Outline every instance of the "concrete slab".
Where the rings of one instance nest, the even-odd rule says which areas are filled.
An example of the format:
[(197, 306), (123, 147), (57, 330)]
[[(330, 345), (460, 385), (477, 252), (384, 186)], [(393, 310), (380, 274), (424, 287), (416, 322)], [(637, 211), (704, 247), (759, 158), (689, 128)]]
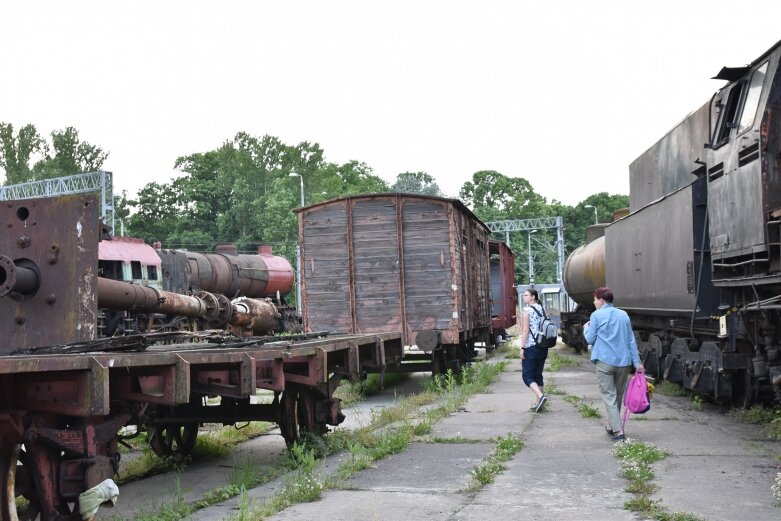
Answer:
[(461, 495), (453, 493), (431, 494), (420, 492), (343, 491), (329, 492), (320, 500), (313, 504), (298, 504), (270, 518), (276, 521), (328, 520), (351, 521), (414, 521), (418, 520), (435, 521), (445, 521), (451, 519), (452, 512), (458, 509), (463, 500)]
[(456, 492), (467, 489), (471, 480), (470, 472), (485, 459), (494, 446), (493, 444), (442, 444), (412, 443), (402, 453), (393, 455), (377, 463), (375, 468), (366, 470), (348, 479), (345, 483), (347, 487), (357, 490), (416, 492)]

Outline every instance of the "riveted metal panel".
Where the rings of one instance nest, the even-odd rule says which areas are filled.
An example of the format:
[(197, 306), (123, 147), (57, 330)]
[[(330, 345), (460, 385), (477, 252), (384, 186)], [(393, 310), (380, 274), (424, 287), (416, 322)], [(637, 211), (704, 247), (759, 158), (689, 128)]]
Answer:
[(99, 214), (100, 206), (96, 197), (73, 195), (68, 196), (2, 202), (0, 206), (0, 253), (21, 266), (36, 272), (39, 283), (37, 290), (30, 294), (11, 293), (0, 299), (0, 332), (3, 337), (0, 353), (8, 353), (17, 349), (92, 340), (96, 337), (96, 276), (98, 260)]

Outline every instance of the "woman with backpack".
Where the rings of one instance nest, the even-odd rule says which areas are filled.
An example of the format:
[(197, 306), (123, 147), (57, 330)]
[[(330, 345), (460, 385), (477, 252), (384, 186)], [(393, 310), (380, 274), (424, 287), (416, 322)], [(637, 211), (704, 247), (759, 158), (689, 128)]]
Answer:
[(531, 389), (535, 396), (535, 403), (530, 409), (535, 412), (540, 412), (547, 401), (547, 396), (543, 391), (543, 368), (548, 352), (548, 348), (537, 345), (535, 337), (539, 331), (544, 315), (544, 311), (538, 299), (538, 292), (531, 288), (522, 293), (523, 307), (521, 315), (521, 344), (522, 375), (524, 383)]
[(596, 374), (600, 393), (607, 413), (609, 424), (605, 429), (613, 441), (625, 440), (620, 413), (623, 396), (630, 371), (633, 365), (639, 373), (644, 373), (644, 367), (640, 360), (630, 320), (626, 312), (615, 307), (613, 303), (614, 294), (608, 287), (599, 287), (593, 293), (595, 310), (591, 315), (589, 320), (584, 326), (584, 338), (591, 347), (591, 360), (596, 366)]

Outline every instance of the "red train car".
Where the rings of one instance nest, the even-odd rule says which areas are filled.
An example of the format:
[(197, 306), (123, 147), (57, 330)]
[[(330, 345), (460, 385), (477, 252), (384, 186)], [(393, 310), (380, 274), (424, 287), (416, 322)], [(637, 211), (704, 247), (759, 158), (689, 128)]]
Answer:
[(514, 265), (514, 254), (506, 243), (493, 240), (489, 242), (490, 264), (491, 306), (491, 326), (492, 344), (500, 343), (507, 338), (507, 330), (516, 324), (517, 312), (517, 296), (515, 288)]

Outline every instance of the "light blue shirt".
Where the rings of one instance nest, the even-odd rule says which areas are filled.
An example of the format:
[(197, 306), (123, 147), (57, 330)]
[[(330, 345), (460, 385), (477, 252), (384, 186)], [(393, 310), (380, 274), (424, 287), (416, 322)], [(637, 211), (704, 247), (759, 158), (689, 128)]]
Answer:
[(593, 362), (600, 361), (611, 366), (623, 367), (632, 365), (636, 367), (640, 365), (640, 361), (637, 347), (629, 318), (626, 312), (617, 308), (612, 303), (605, 303), (602, 307), (591, 314), (589, 327), (584, 328), (584, 336), (588, 344), (592, 345), (591, 359)]

